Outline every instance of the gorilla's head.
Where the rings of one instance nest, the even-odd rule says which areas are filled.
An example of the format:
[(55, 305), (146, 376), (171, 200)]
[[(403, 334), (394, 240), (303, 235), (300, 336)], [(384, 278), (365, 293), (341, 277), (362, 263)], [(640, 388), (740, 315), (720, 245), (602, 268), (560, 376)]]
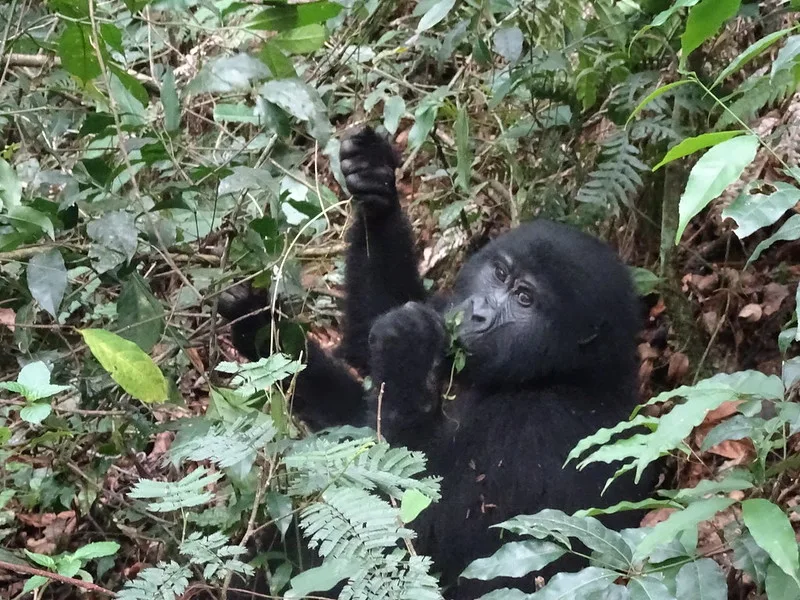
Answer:
[(618, 377), (630, 379), (634, 373), (635, 335), (639, 325), (636, 301), (628, 271), (611, 248), (601, 241), (568, 226), (546, 221), (535, 221), (520, 226), (491, 242), (467, 262), (457, 278), (450, 306), (451, 310), (464, 312), (458, 332), (459, 340), (467, 352), (467, 375), (477, 383), (492, 385), (534, 383), (538, 380), (577, 382), (584, 378), (586, 383), (610, 383)]

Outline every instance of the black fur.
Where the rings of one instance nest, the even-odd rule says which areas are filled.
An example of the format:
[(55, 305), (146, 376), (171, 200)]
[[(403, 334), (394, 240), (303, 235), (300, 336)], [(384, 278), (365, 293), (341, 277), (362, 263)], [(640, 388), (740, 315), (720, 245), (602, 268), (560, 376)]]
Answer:
[[(501, 545), (500, 530), (488, 527), (513, 516), (555, 507), (566, 512), (643, 496), (629, 480), (614, 484), (602, 499), (599, 494), (613, 467), (597, 466), (579, 473), (571, 466), (561, 470), (566, 456), (579, 439), (625, 418), (636, 403), (635, 336), (638, 328), (637, 303), (627, 271), (607, 245), (572, 228), (547, 221), (527, 223), (493, 241), (469, 260), (458, 276), (453, 293), (426, 301), (414, 258), (410, 226), (399, 205), (394, 180), (395, 155), (387, 142), (365, 127), (342, 142), (342, 168), (356, 207), (347, 258), (345, 320), (341, 356), (373, 379), (375, 392), (382, 386), (381, 432), (391, 443), (425, 451), (431, 472), (443, 476), (441, 501), (428, 508), (412, 525), (418, 534), (416, 550), (433, 557), (451, 598), (472, 598), (494, 587), (520, 586), (520, 580), (489, 583), (457, 579), (471, 560), (489, 555)], [(310, 344), (308, 368), (297, 379), (295, 409), (315, 428), (346, 423), (377, 426), (375, 394), (364, 396), (358, 383), (336, 361)], [(464, 322), (459, 331), (468, 352), (466, 369), (455, 377), (456, 400), (442, 400), (442, 391), (450, 380), (451, 364), (444, 355), (447, 343), (442, 313), (463, 309)], [(253, 307), (244, 301), (226, 303), (222, 313), (232, 318)], [(605, 520), (610, 526), (636, 526), (637, 516), (622, 514)], [(234, 336), (241, 348), (252, 350), (251, 346)], [(531, 589), (532, 576), (521, 587)]]

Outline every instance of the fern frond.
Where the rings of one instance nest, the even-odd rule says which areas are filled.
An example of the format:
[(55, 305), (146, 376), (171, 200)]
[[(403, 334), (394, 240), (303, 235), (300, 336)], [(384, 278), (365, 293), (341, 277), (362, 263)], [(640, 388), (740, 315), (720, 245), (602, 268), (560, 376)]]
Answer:
[(118, 600), (174, 600), (185, 592), (188, 587), (191, 570), (171, 561), (167, 563), (161, 562), (157, 566), (142, 570), (134, 580), (127, 583), (117, 595)]
[(221, 473), (208, 474), (205, 468), (199, 468), (194, 471), (179, 481), (175, 482), (165, 482), (143, 479), (137, 482), (128, 497), (139, 499), (158, 499), (147, 505), (147, 509), (153, 512), (165, 512), (198, 506), (206, 503), (213, 499), (213, 494), (204, 489), (207, 485), (214, 483), (222, 477)]
[(320, 501), (313, 503), (301, 512), (301, 527), (309, 541), (309, 547), (318, 549), (319, 554), (324, 557), (341, 558), (366, 558), (372, 552), (395, 545), (401, 537), (413, 537), (413, 531), (399, 527), (399, 514), (397, 510), (379, 498), (363, 490), (355, 488), (341, 488), (331, 487), (323, 493)]
[(772, 80), (769, 74), (751, 77), (743, 83), (736, 92), (741, 94), (739, 98), (729, 105), (729, 110), (722, 113), (715, 126), (716, 130), (721, 130), (737, 122), (736, 117), (747, 123), (755, 118), (762, 109), (772, 106), (784, 100), (797, 91), (798, 87), (798, 82), (793, 69), (786, 69), (777, 72)]
[[(653, 91), (658, 87), (661, 75), (659, 71), (643, 71), (629, 74), (623, 82), (615, 87), (608, 104), (622, 112), (630, 113)], [(670, 108), (668, 100), (672, 92), (667, 92), (650, 101), (643, 110), (648, 113), (659, 115), (669, 114)]]
[(629, 143), (627, 136), (623, 133), (618, 133), (604, 143), (596, 169), (589, 176), (589, 180), (578, 190), (577, 201), (602, 205), (616, 208), (618, 203), (627, 204), (629, 198), (643, 183), (639, 172), (647, 170), (647, 166), (637, 158), (640, 151)]
[(245, 363), (241, 364), (229, 362), (220, 363), (215, 370), (234, 375), (231, 381), (231, 386), (244, 395), (248, 396), (260, 391), (268, 389), (279, 381), (304, 369), (304, 365), (297, 361), (293, 360), (285, 354), (277, 353), (253, 363)]
[(339, 600), (441, 600), (442, 596), (436, 579), (428, 573), (433, 562), (430, 558), (422, 556), (409, 556), (400, 549), (383, 558), (385, 559), (379, 564), (360, 572), (357, 576), (350, 580), (339, 596)]
[(198, 461), (209, 460), (224, 469), (246, 460), (253, 461), (257, 451), (263, 449), (265, 445), (273, 439), (277, 431), (271, 419), (266, 415), (257, 412), (256, 418), (241, 417), (233, 423), (220, 423), (215, 425), (203, 435), (193, 435), (190, 429), (181, 430), (171, 448), (169, 454), (175, 465), (185, 460)]
[(368, 490), (377, 488), (395, 498), (400, 498), (405, 490), (415, 489), (435, 500), (439, 498), (438, 478), (429, 477), (421, 479), (413, 478), (426, 469), (426, 459), (423, 453), (410, 451), (405, 448), (393, 448), (384, 442), (376, 442), (369, 437), (335, 443), (324, 437), (308, 439), (296, 445), (285, 458), (285, 465), (292, 473), (289, 494), (306, 496), (324, 489), (334, 482), (355, 486)]
[(180, 546), (180, 552), (188, 557), (191, 564), (203, 566), (203, 577), (207, 580), (224, 577), (231, 573), (236, 573), (248, 576), (252, 574), (254, 570), (251, 566), (237, 559), (248, 550), (244, 547), (239, 545), (228, 545), (228, 538), (220, 532), (216, 532), (208, 536), (203, 536), (198, 531), (190, 535)]
[(653, 143), (661, 141), (678, 141), (682, 139), (682, 136), (672, 128), (672, 120), (663, 116), (656, 116), (651, 118), (645, 118), (634, 121), (629, 127), (628, 132), (630, 139), (638, 141), (649, 141)]

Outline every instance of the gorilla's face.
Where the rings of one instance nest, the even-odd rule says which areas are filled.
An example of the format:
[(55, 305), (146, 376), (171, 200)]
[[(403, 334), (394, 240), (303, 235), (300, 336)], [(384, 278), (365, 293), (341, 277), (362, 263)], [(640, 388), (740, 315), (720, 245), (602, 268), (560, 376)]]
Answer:
[(627, 316), (635, 313), (635, 301), (627, 271), (607, 245), (570, 227), (548, 222), (533, 222), (519, 227), (498, 238), (470, 259), (459, 274), (448, 310), (462, 313), (461, 323), (456, 333), (467, 354), (467, 374), (476, 381), (494, 385), (500, 383), (517, 384), (544, 378), (571, 378), (605, 372), (609, 369), (627, 372), (619, 363), (628, 364), (634, 354), (637, 323)]

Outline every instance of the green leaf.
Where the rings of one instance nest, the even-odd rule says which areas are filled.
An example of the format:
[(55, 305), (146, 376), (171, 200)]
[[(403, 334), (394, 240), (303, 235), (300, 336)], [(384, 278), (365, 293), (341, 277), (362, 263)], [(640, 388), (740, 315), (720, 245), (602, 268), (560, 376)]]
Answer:
[(398, 128), (400, 120), (406, 112), (406, 105), (404, 100), (401, 96), (395, 95), (387, 98), (384, 103), (384, 110), (383, 114), (384, 122), (384, 126), (389, 133), (393, 135), (395, 134)]
[(707, 133), (694, 137), (685, 139), (669, 150), (662, 160), (651, 169), (654, 171), (673, 161), (691, 154), (702, 149), (714, 146), (730, 139), (746, 133), (743, 129), (742, 131), (728, 131)]
[(800, 596), (800, 588), (794, 579), (785, 573), (779, 566), (774, 563), (770, 562), (768, 566), (765, 581), (767, 596), (768, 600), (797, 600)]
[(782, 574), (785, 576), (780, 568), (774, 565), (766, 551), (761, 548), (755, 541), (749, 533), (745, 530), (738, 535), (733, 535), (729, 537), (731, 548), (733, 549), (733, 563), (734, 567), (743, 571), (752, 578), (758, 587), (762, 588), (767, 577), (768, 567), (772, 565)]
[(67, 272), (63, 258), (59, 250), (54, 247), (31, 258), (27, 267), (27, 278), (28, 288), (35, 301), (54, 318), (57, 318), (57, 314), (67, 286)]
[(701, 0), (676, 0), (672, 6), (656, 15), (650, 25), (652, 27), (657, 27), (662, 25), (678, 11), (682, 8), (689, 7), (696, 5)]
[(25, 594), (39, 588), (46, 583), (50, 581), (50, 579), (43, 576), (36, 575), (29, 578), (25, 583), (23, 587), (22, 593)]
[(662, 581), (654, 576), (643, 575), (632, 577), (627, 587), (630, 593), (629, 600), (676, 600), (676, 598)]
[(324, 592), (332, 588), (338, 583), (355, 575), (361, 568), (359, 561), (352, 559), (333, 559), (324, 561), (321, 566), (308, 569), (291, 579), (291, 589), (283, 596), (287, 600), (299, 600), (308, 596), (315, 592)]
[(282, 537), (284, 538), (293, 519), (293, 510), (292, 501), (289, 496), (273, 491), (269, 491), (265, 497), (265, 504), (269, 515), (272, 520), (278, 527)]
[(619, 573), (607, 569), (596, 567), (588, 567), (576, 573), (559, 573), (552, 577), (545, 587), (536, 592), (536, 600), (564, 600), (578, 598), (598, 598), (615, 597), (611, 592), (615, 580), (619, 577)]
[(422, 17), (417, 25), (416, 32), (420, 33), (431, 28), (444, 19), (449, 13), (455, 5), (455, 0), (437, 0)]
[(478, 559), (469, 564), (460, 576), (462, 577), (486, 581), (498, 577), (522, 577), (533, 571), (541, 569), (562, 556), (567, 552), (566, 548), (553, 542), (538, 540), (529, 540), (525, 541), (506, 543), (490, 557)]
[(121, 545), (116, 542), (110, 542), (98, 542), (90, 543), (76, 550), (72, 555), (75, 558), (84, 561), (114, 555), (119, 549)]
[(35, 209), (28, 206), (17, 206), (11, 208), (5, 218), (19, 231), (24, 232), (29, 231), (44, 232), (53, 240), (55, 236), (54, 227), (52, 222), (47, 215)]
[(50, 556), (42, 554), (36, 553), (26, 550), (24, 551), (27, 557), (36, 564), (50, 570), (54, 570), (56, 567), (56, 563), (54, 558)]
[(400, 518), (403, 523), (408, 523), (412, 521), (426, 508), (431, 504), (432, 499), (415, 488), (405, 490), (401, 499), (400, 514)]
[(800, 586), (800, 560), (797, 543), (792, 526), (787, 516), (779, 507), (768, 500), (756, 498), (742, 501), (742, 518), (750, 533), (757, 544), (768, 553), (773, 562), (778, 566)]
[(121, 330), (118, 335), (135, 343), (145, 352), (149, 352), (160, 339), (165, 327), (164, 318), (164, 310), (160, 303), (153, 295), (148, 284), (138, 273), (134, 272), (131, 276), (123, 285), (117, 302), (118, 324)]
[(789, 38), (784, 46), (780, 50), (771, 68), (770, 79), (772, 80), (779, 71), (792, 67), (800, 53), (800, 34)]
[(724, 23), (736, 15), (742, 0), (703, 0), (690, 9), (685, 30), (681, 37), (681, 45), (682, 49), (681, 64), (684, 65), (690, 53), (699, 47), (718, 32)]
[(515, 26), (510, 27), (504, 27), (496, 31), (493, 36), (493, 46), (495, 51), (507, 61), (513, 63), (521, 56), (523, 48), (523, 35), (521, 30)]
[(454, 134), (456, 139), (457, 161), (456, 171), (457, 171), (456, 183), (468, 194), (470, 190), (472, 155), (470, 148), (470, 126), (467, 111), (464, 107), (461, 107), (456, 118)]
[(7, 210), (19, 206), (22, 196), (22, 184), (12, 166), (4, 159), (0, 158), (0, 209), (4, 208)]
[(145, 403), (164, 402), (168, 395), (167, 381), (152, 359), (135, 344), (109, 331), (98, 329), (79, 330), (93, 355), (114, 380), (131, 396)]
[(71, 386), (50, 384), (50, 371), (43, 361), (36, 361), (27, 364), (21, 369), (16, 382), (0, 382), (0, 389), (6, 389), (21, 394), (30, 402), (34, 402), (54, 395), (63, 391), (71, 389)]
[(740, 239), (744, 239), (759, 229), (773, 224), (779, 219), (800, 200), (800, 189), (784, 182), (775, 182), (771, 184), (777, 189), (774, 193), (767, 195), (759, 193), (755, 194), (749, 193), (749, 189), (744, 190), (722, 213), (722, 218), (730, 218), (736, 222), (737, 226), (735, 233)]
[(101, 74), (100, 66), (90, 41), (92, 33), (88, 27), (74, 22), (68, 22), (59, 40), (58, 51), (62, 66), (71, 74), (85, 82), (90, 81)]
[(251, 29), (274, 31), (283, 31), (315, 23), (323, 23), (329, 19), (336, 17), (344, 7), (334, 2), (321, 1), (302, 4), (272, 6), (262, 11), (246, 26)]
[(291, 61), (277, 46), (271, 43), (266, 43), (259, 54), (259, 58), (269, 69), (274, 79), (292, 79), (298, 76)]
[(20, 418), (27, 423), (35, 424), (39, 424), (51, 414), (52, 410), (51, 405), (44, 403), (33, 403), (35, 404), (30, 404), (22, 408), (19, 413)]
[(207, 503), (214, 499), (214, 494), (205, 488), (217, 481), (223, 476), (220, 472), (208, 474), (204, 467), (199, 467), (179, 481), (158, 481), (142, 479), (135, 484), (133, 490), (127, 495), (135, 499), (150, 499), (155, 500), (146, 506), (148, 510), (154, 512), (166, 512), (199, 506)]
[(790, 217), (778, 230), (768, 238), (758, 244), (747, 261), (746, 266), (758, 259), (763, 252), (778, 241), (792, 241), (800, 239), (800, 214), (795, 214)]
[(323, 46), (326, 38), (326, 30), (324, 26), (320, 24), (311, 24), (286, 31), (272, 38), (271, 43), (281, 50), (293, 54), (307, 54), (315, 52)]
[(705, 452), (714, 446), (726, 440), (739, 440), (751, 437), (756, 428), (763, 427), (764, 420), (759, 418), (749, 417), (742, 415), (735, 415), (732, 417), (722, 422), (709, 431), (702, 443), (701, 450)]
[(690, 80), (679, 80), (658, 88), (646, 96), (631, 113), (626, 122), (626, 127), (635, 116), (648, 104), (653, 100), (670, 91), (675, 88), (691, 82)]
[(759, 142), (758, 137), (750, 135), (735, 137), (714, 146), (700, 158), (691, 171), (685, 190), (679, 202), (679, 222), (674, 243), (678, 244), (689, 221), (718, 196), (732, 183), (738, 179), (746, 167), (755, 157)]
[(324, 144), (330, 136), (331, 128), (326, 107), (315, 88), (298, 79), (286, 79), (266, 82), (260, 89), (260, 93), (263, 98), (279, 107), (297, 119), (309, 123), (309, 133)]
[(691, 503), (686, 509), (672, 513), (666, 520), (656, 524), (639, 544), (636, 549), (635, 560), (645, 560), (654, 549), (676, 538), (685, 531), (695, 529), (702, 522), (710, 519), (719, 512), (726, 509), (735, 502), (731, 499), (722, 497), (715, 497)]
[(654, 292), (662, 281), (662, 279), (651, 271), (647, 269), (639, 267), (628, 267), (632, 277), (636, 291), (639, 296), (646, 296)]
[(676, 598), (691, 598), (695, 600), (728, 600), (728, 591), (725, 576), (720, 567), (712, 558), (702, 558), (693, 561), (681, 567), (676, 576)]
[(601, 508), (593, 507), (576, 511), (573, 516), (579, 517), (603, 515), (635, 510), (653, 510), (661, 508), (679, 508), (682, 506), (671, 500), (663, 500), (647, 498), (639, 501), (623, 501), (608, 507)]
[(128, 88), (116, 72), (110, 75), (109, 80), (109, 93), (114, 99), (118, 107), (122, 123), (127, 125), (142, 126), (147, 122), (147, 116), (145, 110), (145, 106)]
[(174, 72), (171, 68), (167, 67), (162, 80), (161, 93), (160, 97), (164, 111), (164, 124), (166, 131), (171, 132), (177, 131), (180, 127), (181, 117), (181, 105), (175, 81)]
[[(760, 55), (766, 50), (783, 37), (795, 29), (791, 28), (771, 33), (752, 44), (743, 52), (736, 57), (718, 76), (710, 87), (712, 89), (716, 87), (726, 78)], [(773, 70), (775, 67), (775, 63), (773, 63)]]
[(246, 89), (250, 89), (255, 82), (266, 79), (270, 75), (270, 71), (262, 61), (243, 53), (230, 56), (224, 56), (213, 59), (204, 64), (200, 71), (185, 88), (186, 93), (192, 94), (217, 92), (222, 93)]

